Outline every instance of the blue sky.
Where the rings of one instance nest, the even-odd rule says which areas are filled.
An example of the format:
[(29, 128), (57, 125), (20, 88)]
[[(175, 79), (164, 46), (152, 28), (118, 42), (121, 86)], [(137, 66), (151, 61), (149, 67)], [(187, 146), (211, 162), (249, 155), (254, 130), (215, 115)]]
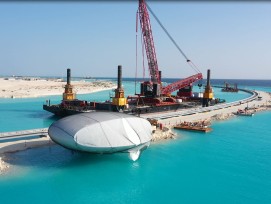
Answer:
[[(116, 77), (117, 65), (122, 64), (124, 77), (134, 77), (136, 64), (136, 35), (135, 28), (137, 5), (137, 1), (117, 2), (106, 1), (102, 2), (96, 1), (92, 2), (44, 2), (40, 3), (30, 2), (0, 2), (0, 26), (1, 30), (0, 45), (0, 75), (65, 76), (67, 68), (72, 68), (72, 76)], [(185, 53), (198, 67), (205, 76), (207, 68), (212, 70), (212, 78), (255, 79), (271, 79), (271, 2), (206, 2), (150, 1), (149, 5)], [(164, 77), (182, 78), (187, 77), (195, 73), (165, 34), (151, 15), (151, 22), (159, 68), (163, 73)], [(140, 48), (138, 52), (138, 76), (142, 76), (142, 56)], [(140, 46), (140, 34), (138, 40)], [(147, 65), (145, 66), (147, 74)]]

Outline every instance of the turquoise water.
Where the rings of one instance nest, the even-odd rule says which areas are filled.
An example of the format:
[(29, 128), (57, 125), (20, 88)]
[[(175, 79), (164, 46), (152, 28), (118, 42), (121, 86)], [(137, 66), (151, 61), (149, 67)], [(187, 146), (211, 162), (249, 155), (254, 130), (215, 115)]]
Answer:
[[(51, 202), (56, 203), (247, 203), (270, 203), (271, 199), (271, 128), (270, 124), (271, 112), (258, 113), (253, 117), (241, 117), (213, 124), (213, 131), (207, 134), (181, 131), (176, 131), (177, 139), (152, 144), (142, 155), (138, 161), (134, 162), (128, 159), (127, 154), (122, 153), (110, 155), (98, 155), (75, 153), (58, 146), (45, 147), (27, 150), (7, 155), (5, 160), (11, 165), (10, 173), (0, 176), (0, 203), (47, 203)], [(41, 110), (41, 105), (48, 98), (36, 98), (34, 99), (1, 99), (0, 104), (1, 115), (0, 120), (1, 132), (8, 130), (46, 127), (58, 118)], [(246, 96), (242, 94), (225, 94), (216, 92), (224, 98), (239, 99)], [(108, 96), (108, 91), (81, 97), (93, 97), (98, 100)], [(133, 87), (130, 82), (125, 82), (126, 88)], [(50, 97), (52, 101), (58, 101), (59, 97)]]

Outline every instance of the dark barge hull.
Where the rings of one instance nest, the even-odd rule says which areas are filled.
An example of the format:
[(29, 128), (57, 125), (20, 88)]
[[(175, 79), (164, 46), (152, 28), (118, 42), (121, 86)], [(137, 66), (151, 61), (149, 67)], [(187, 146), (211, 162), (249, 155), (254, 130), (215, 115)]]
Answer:
[(105, 111), (122, 112), (124, 113), (138, 115), (148, 113), (162, 112), (169, 111), (175, 111), (182, 108), (186, 108), (181, 104), (175, 103), (173, 104), (145, 106), (137, 106), (131, 107), (128, 109), (119, 109), (114, 106), (110, 103), (96, 103), (95, 107), (87, 107), (89, 106), (83, 107), (64, 108), (60, 105), (43, 105), (43, 110), (45, 110), (54, 114), (61, 117), (82, 113), (96, 111)]
[(76, 114), (81, 113), (89, 112), (92, 110), (82, 110), (76, 109), (78, 110), (63, 108), (59, 106), (61, 105), (50, 105), (52, 106), (47, 105), (43, 105), (43, 110), (45, 110), (54, 114), (58, 116), (61, 116), (62, 117)]

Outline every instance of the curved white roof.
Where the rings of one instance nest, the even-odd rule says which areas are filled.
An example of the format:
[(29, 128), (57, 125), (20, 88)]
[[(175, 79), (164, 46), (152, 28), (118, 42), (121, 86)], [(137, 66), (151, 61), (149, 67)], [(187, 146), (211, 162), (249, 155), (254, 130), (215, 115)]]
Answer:
[(92, 112), (88, 113), (84, 113), (66, 117), (55, 122), (51, 125), (48, 132), (53, 141), (67, 148), (77, 150), (101, 153), (123, 151), (128, 150), (132, 148), (150, 142), (152, 135), (152, 131), (150, 123), (145, 119), (126, 114), (111, 112)]

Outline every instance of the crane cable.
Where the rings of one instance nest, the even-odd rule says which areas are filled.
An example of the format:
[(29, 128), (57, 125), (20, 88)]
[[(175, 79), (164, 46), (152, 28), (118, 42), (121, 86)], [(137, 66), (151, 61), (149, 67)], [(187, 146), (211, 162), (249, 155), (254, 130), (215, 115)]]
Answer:
[(147, 3), (146, 4), (146, 5), (148, 9), (152, 15), (164, 31), (170, 39), (172, 42), (183, 56), (189, 64), (196, 72), (200, 73), (200, 71), (194, 63), (190, 60), (189, 59), (181, 49), (176, 42), (171, 36), (168, 31), (167, 31), (163, 25), (154, 13)]
[(138, 59), (137, 54), (138, 53), (137, 48), (137, 46), (138, 42), (137, 44), (138, 34), (137, 36), (138, 32), (138, 11), (136, 14), (136, 64), (135, 79), (135, 94), (136, 94), (137, 76), (138, 63)]
[[(142, 64), (143, 68), (143, 72), (142, 75), (143, 73), (142, 79), (145, 80), (145, 57), (144, 53), (145, 53), (143, 38), (143, 34), (141, 26), (140, 25), (141, 35), (141, 43), (142, 49), (141, 47), (142, 51), (141, 49), (142, 53), (142, 60), (143, 66)], [(137, 12), (136, 27), (136, 32), (138, 32), (138, 27), (139, 13), (139, 9)]]
[(145, 80), (145, 55), (144, 54), (145, 52), (143, 40), (143, 34), (141, 31), (141, 38), (142, 52), (142, 58), (143, 62), (142, 60), (143, 64), (143, 80)]

